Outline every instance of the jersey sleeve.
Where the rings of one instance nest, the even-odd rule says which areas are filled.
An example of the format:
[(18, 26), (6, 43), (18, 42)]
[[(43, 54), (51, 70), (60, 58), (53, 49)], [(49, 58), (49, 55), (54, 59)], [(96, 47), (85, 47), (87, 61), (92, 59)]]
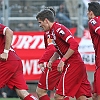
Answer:
[(0, 24), (0, 33), (1, 35), (5, 35), (5, 32), (8, 27), (4, 26), (5, 25)]
[(54, 53), (55, 51), (56, 53), (56, 49), (54, 45), (52, 43), (50, 46), (49, 44), (47, 48), (46, 48), (44, 53), (42, 57), (40, 58), (38, 63), (40, 64), (41, 63), (48, 62), (51, 57)]
[(68, 29), (64, 27), (61, 27), (57, 33), (61, 39), (65, 41), (65, 42), (69, 44), (69, 48), (75, 51), (76, 50), (78, 50), (78, 43), (77, 42), (72, 35), (71, 31)]
[(94, 32), (100, 35), (100, 24), (97, 20), (93, 19), (92, 18), (89, 22), (89, 28), (94, 31), (96, 31)]

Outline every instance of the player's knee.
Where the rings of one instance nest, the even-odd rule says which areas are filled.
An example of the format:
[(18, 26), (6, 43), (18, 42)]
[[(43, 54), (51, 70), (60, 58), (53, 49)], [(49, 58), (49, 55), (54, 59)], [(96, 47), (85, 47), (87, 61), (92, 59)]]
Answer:
[(37, 86), (36, 91), (37, 95), (41, 94), (40, 93), (40, 90)]
[(15, 89), (18, 96), (22, 99), (23, 99), (28, 95), (30, 94), (25, 90), (23, 90)]
[(92, 96), (92, 98), (93, 100), (97, 100), (97, 94), (95, 92)]
[(47, 91), (38, 87), (36, 88), (36, 92), (38, 96), (39, 97), (43, 96), (47, 94), (46, 92)]

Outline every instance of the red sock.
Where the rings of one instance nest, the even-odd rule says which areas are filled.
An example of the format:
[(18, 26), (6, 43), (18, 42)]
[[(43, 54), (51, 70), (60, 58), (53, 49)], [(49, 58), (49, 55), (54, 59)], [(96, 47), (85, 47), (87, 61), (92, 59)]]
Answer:
[(39, 100), (31, 94), (30, 94), (23, 99), (25, 100)]
[(39, 100), (50, 100), (49, 96), (47, 95), (45, 95), (41, 97), (40, 96)]

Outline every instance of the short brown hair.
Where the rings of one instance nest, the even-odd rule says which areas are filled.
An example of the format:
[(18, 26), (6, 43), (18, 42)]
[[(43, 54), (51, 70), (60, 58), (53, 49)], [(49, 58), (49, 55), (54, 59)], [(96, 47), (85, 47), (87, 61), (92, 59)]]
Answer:
[(38, 18), (43, 21), (45, 20), (46, 17), (50, 22), (54, 22), (54, 16), (55, 16), (53, 12), (54, 11), (52, 11), (49, 9), (43, 9), (45, 10), (41, 10), (37, 15), (36, 17), (38, 20)]

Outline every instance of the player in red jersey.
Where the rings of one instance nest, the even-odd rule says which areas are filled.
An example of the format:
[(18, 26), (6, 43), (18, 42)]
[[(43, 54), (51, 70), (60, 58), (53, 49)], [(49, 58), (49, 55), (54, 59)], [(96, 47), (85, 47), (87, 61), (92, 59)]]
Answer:
[(12, 41), (13, 37), (13, 31), (9, 28), (1, 24), (0, 25), (0, 88), (4, 87), (6, 84), (10, 89), (14, 89), (18, 95), (21, 99), (22, 100), (37, 100), (34, 96), (27, 92), (28, 86), (27, 88), (26, 82), (23, 75), (23, 68), (21, 60), (15, 52), (13, 48), (11, 46)]
[[(57, 66), (60, 60), (61, 59), (56, 60), (53, 64), (52, 66), (52, 70), (49, 70), (46, 66), (46, 64), (57, 49), (56, 49), (54, 45), (55, 45), (53, 41), (53, 39), (50, 39), (48, 34), (50, 33), (46, 32), (45, 31), (44, 38), (45, 48), (46, 48), (44, 53), (43, 56), (39, 59), (39, 63), (38, 61), (40, 67), (42, 71), (43, 72), (39, 81), (38, 86), (36, 90), (37, 94), (39, 98), (39, 100), (50, 100), (50, 98), (47, 94), (47, 90), (54, 90), (57, 86), (59, 82), (61, 75), (62, 74), (57, 71)], [(65, 98), (63, 99), (65, 100), (69, 100), (69, 98), (67, 97)], [(45, 8), (48, 9), (52, 10), (52, 8)]]
[(95, 54), (95, 61), (96, 69), (94, 75), (94, 83), (93, 81), (94, 85), (93, 98), (95, 100), (100, 100), (100, 76), (99, 78), (100, 72), (100, 4), (97, 2), (90, 2), (92, 3), (88, 3), (88, 11), (87, 15), (88, 15), (89, 22), (88, 22), (90, 34), (92, 39), (92, 42), (94, 46)]
[[(59, 83), (57, 87), (55, 96), (55, 100), (64, 100), (64, 98), (65, 96), (70, 97), (76, 97), (76, 99), (82, 100), (86, 100), (87, 97), (91, 97), (91, 87), (90, 83), (87, 78), (86, 68), (84, 63), (78, 51), (78, 43), (76, 42), (69, 29), (64, 26), (63, 25), (56, 22), (54, 22), (54, 16), (53, 12), (47, 9), (44, 9), (38, 13), (36, 17), (38, 21), (40, 27), (42, 27), (44, 31), (48, 31), (49, 32), (48, 37), (52, 39), (53, 39), (54, 43), (55, 42), (57, 50), (54, 54), (50, 59), (48, 64), (48, 68), (51, 69), (52, 67), (52, 63), (60, 56), (62, 58), (59, 63), (57, 67), (58, 72), (61, 73), (62, 73), (62, 75), (60, 79)], [(64, 69), (65, 67), (65, 71)]]
[[(46, 66), (46, 64), (49, 60), (56, 50), (55, 46), (54, 48), (53, 40), (48, 37), (48, 33), (47, 31), (44, 35), (44, 39), (46, 48), (44, 53), (43, 56), (39, 59), (39, 63), (38, 61), (40, 67), (42, 71), (43, 72), (39, 81), (37, 89), (36, 89), (38, 97), (39, 97), (39, 100), (50, 100), (50, 98), (47, 94), (47, 90), (54, 90), (57, 86), (59, 82), (61, 77), (61, 72), (60, 74), (57, 70), (57, 66), (60, 60), (61, 59), (56, 60), (53, 64), (52, 66), (52, 70), (49, 70)], [(69, 100), (69, 98), (65, 98), (64, 100)]]

